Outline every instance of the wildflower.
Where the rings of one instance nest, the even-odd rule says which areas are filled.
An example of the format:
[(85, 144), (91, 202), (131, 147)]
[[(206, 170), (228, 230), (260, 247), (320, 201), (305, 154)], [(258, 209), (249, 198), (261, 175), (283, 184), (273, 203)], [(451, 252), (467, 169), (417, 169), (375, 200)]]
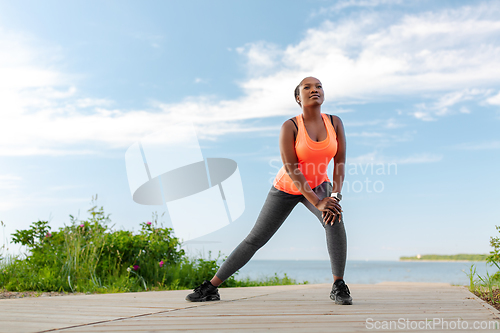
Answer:
[(131, 268), (129, 266), (127, 269), (127, 273), (128, 271), (130, 274)]
[(52, 236), (52, 234), (51, 233), (47, 233), (45, 236), (46, 238), (47, 236), (47, 238)]
[(136, 272), (138, 270), (141, 268), (137, 265), (134, 265), (133, 268)]
[(160, 267), (162, 267), (164, 264), (163, 260), (159, 262)]
[(83, 227), (86, 225), (83, 224), (79, 225), (81, 228), (85, 228)]
[(148, 221), (147, 224), (147, 225), (151, 225), (152, 223)]

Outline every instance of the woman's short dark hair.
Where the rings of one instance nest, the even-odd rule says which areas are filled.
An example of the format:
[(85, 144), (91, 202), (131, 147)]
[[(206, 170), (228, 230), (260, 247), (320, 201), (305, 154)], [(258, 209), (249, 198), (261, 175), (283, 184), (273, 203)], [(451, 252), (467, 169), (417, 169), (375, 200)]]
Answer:
[(294, 93), (296, 102), (300, 105), (298, 106), (301, 106), (301, 104), (297, 99), (297, 98), (300, 94), (300, 83), (295, 89)]

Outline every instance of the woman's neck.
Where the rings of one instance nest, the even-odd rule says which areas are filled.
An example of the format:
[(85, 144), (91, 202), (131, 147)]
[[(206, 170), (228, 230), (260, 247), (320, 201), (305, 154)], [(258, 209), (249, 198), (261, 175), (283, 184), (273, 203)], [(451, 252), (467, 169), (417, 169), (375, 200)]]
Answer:
[(315, 121), (321, 119), (321, 106), (319, 105), (314, 105), (316, 106), (311, 106), (303, 107), (303, 116), (304, 120), (309, 121)]

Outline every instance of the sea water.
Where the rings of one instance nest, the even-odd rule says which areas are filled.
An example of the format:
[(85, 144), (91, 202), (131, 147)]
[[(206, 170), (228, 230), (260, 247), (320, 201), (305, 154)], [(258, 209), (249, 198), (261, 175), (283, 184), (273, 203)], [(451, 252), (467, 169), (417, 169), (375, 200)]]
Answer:
[[(442, 282), (457, 285), (469, 285), (469, 277), (471, 265), (473, 265), (480, 276), (485, 277), (487, 272), (492, 276), (498, 269), (483, 262), (465, 262), (441, 261), (437, 262), (413, 261), (375, 261), (347, 260), (344, 279), (349, 284), (373, 284), (388, 281), (421, 282)], [(282, 278), (284, 274), (302, 284), (305, 280), (309, 283), (331, 283), (333, 279), (329, 261), (317, 260), (250, 260), (239, 272), (235, 279), (242, 279), (249, 278), (253, 280), (265, 279), (267, 277), (273, 277), (276, 273)]]

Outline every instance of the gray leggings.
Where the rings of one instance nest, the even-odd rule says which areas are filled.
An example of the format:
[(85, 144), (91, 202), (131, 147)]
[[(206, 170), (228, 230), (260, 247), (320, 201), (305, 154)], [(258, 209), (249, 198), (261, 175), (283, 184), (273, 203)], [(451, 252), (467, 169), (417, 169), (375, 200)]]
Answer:
[[(246, 264), (261, 247), (266, 244), (280, 227), (296, 205), (301, 202), (317, 217), (325, 229), (326, 233), (327, 246), (333, 275), (343, 277), (345, 267), (347, 247), (347, 240), (343, 220), (336, 218), (334, 224), (325, 225), (322, 217), (322, 213), (302, 195), (293, 195), (279, 190), (272, 186), (269, 192), (266, 200), (254, 226), (247, 237), (237, 246), (221, 266), (216, 275), (220, 279), (224, 281)], [(312, 189), (320, 199), (330, 196), (332, 190), (332, 184), (326, 181)]]

